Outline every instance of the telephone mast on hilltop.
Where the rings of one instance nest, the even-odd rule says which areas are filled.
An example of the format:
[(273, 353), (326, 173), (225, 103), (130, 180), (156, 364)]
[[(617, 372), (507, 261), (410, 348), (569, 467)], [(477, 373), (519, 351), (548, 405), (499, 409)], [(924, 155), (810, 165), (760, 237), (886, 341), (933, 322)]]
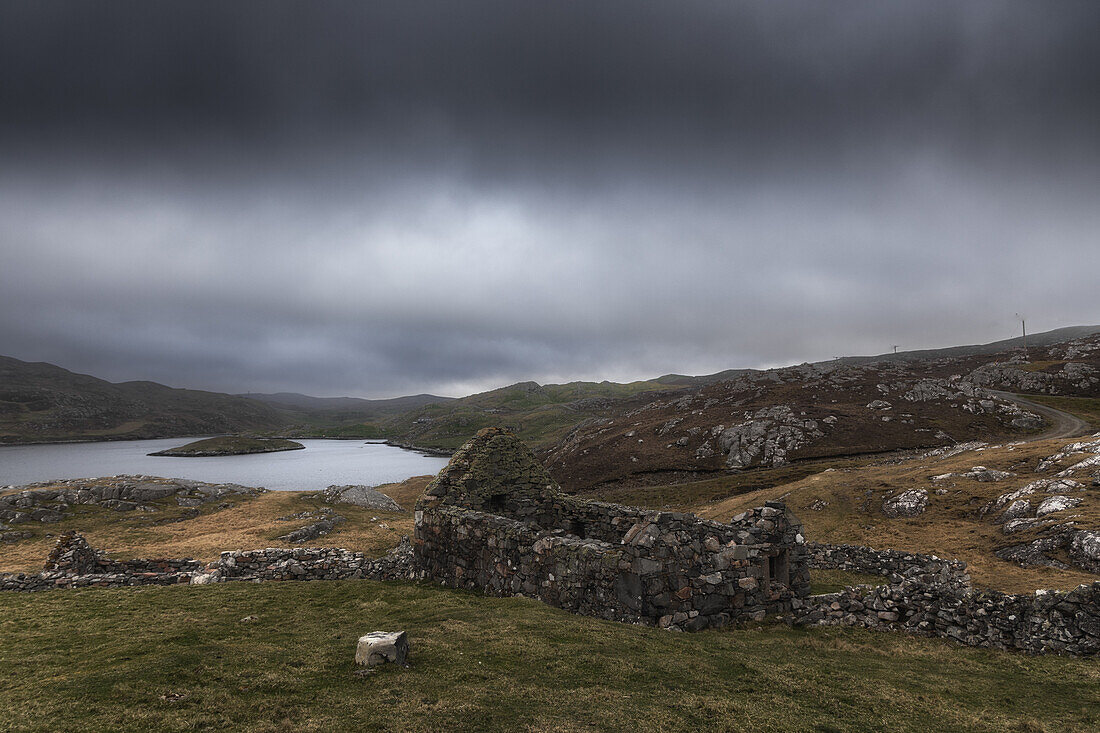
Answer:
[(1026, 358), (1028, 352), (1027, 348), (1026, 335), (1026, 321), (1025, 317), (1019, 313), (1015, 313), (1016, 317), (1021, 320), (1022, 336), (1022, 341), (1024, 353)]
[(894, 355), (895, 353), (896, 355), (899, 345), (892, 345)]

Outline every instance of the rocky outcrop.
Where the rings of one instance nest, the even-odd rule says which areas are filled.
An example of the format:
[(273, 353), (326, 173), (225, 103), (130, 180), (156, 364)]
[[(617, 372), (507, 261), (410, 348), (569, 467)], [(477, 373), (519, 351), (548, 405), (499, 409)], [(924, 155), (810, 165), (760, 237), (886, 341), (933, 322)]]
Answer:
[(893, 518), (902, 517), (911, 517), (916, 516), (924, 512), (928, 504), (928, 492), (924, 489), (917, 489), (904, 492), (896, 496), (888, 498), (883, 502), (882, 509), (886, 516)]
[(1075, 564), (1089, 572), (1100, 574), (1100, 532), (1090, 531), (1080, 531), (1075, 533), (1068, 547), (1068, 554)]
[(790, 407), (782, 405), (745, 414), (745, 421), (717, 433), (717, 443), (719, 450), (727, 456), (725, 462), (727, 467), (737, 469), (753, 466), (781, 466), (788, 462), (790, 454), (824, 435), (816, 420), (798, 417)]
[(330, 503), (341, 503), (383, 511), (398, 512), (404, 511), (400, 505), (390, 497), (371, 486), (357, 485), (334, 486), (329, 487), (322, 492), (323, 500)]
[(190, 507), (221, 500), (236, 495), (255, 495), (265, 491), (229, 483), (212, 484), (184, 479), (168, 479), (156, 477), (121, 475), (108, 478), (62, 480), (17, 487), (10, 493), (0, 496), (0, 520), (13, 524), (36, 521), (41, 522), (56, 522), (66, 516), (74, 505), (95, 505), (121, 512), (138, 511), (158, 511), (151, 503), (174, 498), (178, 505)]
[(1035, 394), (1066, 395), (1087, 394), (1094, 392), (1100, 384), (1100, 370), (1088, 364), (1079, 362), (1068, 362), (1046, 370), (1026, 369), (1027, 364), (1008, 362), (994, 362), (977, 368), (967, 376), (967, 380), (974, 384), (1008, 391)]

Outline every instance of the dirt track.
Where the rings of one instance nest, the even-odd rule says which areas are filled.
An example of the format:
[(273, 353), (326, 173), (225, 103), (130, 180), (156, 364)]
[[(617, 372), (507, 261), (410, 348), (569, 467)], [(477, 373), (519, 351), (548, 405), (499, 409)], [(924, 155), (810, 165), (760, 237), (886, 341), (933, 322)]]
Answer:
[(1039, 414), (1051, 424), (1049, 429), (1040, 434), (1029, 438), (1029, 442), (1049, 439), (1077, 437), (1091, 432), (1089, 423), (1074, 415), (1030, 400), (1012, 393), (1000, 391), (990, 390), (996, 395), (1004, 399), (1011, 401), (1028, 410)]

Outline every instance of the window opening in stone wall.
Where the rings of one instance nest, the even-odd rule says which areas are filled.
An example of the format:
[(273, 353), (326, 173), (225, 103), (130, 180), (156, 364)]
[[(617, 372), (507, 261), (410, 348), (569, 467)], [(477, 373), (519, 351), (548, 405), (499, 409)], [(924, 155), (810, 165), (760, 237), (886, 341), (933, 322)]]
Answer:
[(584, 525), (580, 520), (573, 520), (569, 522), (568, 533), (585, 540), (586, 537)]
[(768, 577), (769, 581), (774, 581), (785, 586), (789, 586), (789, 559), (787, 550), (780, 550), (777, 554), (768, 558)]
[(492, 494), (489, 499), (488, 506), (488, 510), (493, 513), (498, 513), (505, 510), (508, 497), (508, 494)]

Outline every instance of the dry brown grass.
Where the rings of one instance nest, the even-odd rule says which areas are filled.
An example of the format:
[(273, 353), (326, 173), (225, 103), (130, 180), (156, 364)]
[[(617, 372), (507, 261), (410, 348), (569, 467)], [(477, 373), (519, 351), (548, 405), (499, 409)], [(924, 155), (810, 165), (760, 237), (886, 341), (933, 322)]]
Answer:
[[(978, 518), (979, 509), (995, 497), (1040, 478), (1052, 476), (1056, 472), (1034, 473), (1037, 463), (1071, 441), (1061, 439), (971, 451), (949, 458), (917, 458), (890, 465), (875, 465), (823, 472), (789, 484), (763, 489), (694, 508), (699, 516), (726, 521), (734, 514), (772, 499), (783, 499), (804, 523), (807, 536), (814, 541), (855, 544), (935, 554), (967, 561), (975, 586), (1021, 593), (1039, 588), (1068, 588), (1098, 580), (1095, 575), (1080, 571), (1020, 567), (994, 557), (994, 549), (1035, 539), (1035, 532), (1021, 532), (1007, 537), (991, 517)], [(915, 518), (887, 518), (880, 508), (884, 499), (915, 487), (929, 489), (929, 506), (925, 513)], [(1072, 514), (1079, 528), (1100, 528), (1100, 496), (1095, 490), (1071, 494), (1085, 499), (1080, 507), (1050, 516), (1065, 520)], [(1015, 472), (1018, 476), (999, 482), (984, 483), (957, 476), (933, 485), (930, 476), (948, 473), (962, 473), (976, 465)], [(829, 503), (818, 511), (810, 507), (820, 500)], [(934, 488), (947, 488), (947, 494), (935, 495)]]
[(190, 557), (205, 561), (214, 560), (221, 551), (253, 549), (287, 545), (275, 539), (309, 523), (309, 519), (280, 520), (285, 516), (329, 506), (346, 519), (330, 533), (305, 544), (309, 546), (342, 547), (377, 557), (396, 545), (402, 534), (411, 534), (413, 526), (412, 506), (433, 476), (421, 476), (378, 488), (408, 509), (403, 512), (384, 512), (341, 504), (327, 505), (313, 497), (311, 492), (266, 492), (257, 496), (232, 499), (228, 508), (204, 507), (204, 513), (192, 519), (169, 524), (151, 525), (149, 520), (161, 516), (117, 512), (97, 507), (74, 507), (71, 515), (59, 523), (32, 527), (35, 537), (10, 544), (0, 546), (0, 572), (38, 571), (55, 541), (56, 535), (67, 529), (75, 529), (85, 534), (91, 544), (118, 559), (138, 557)]

